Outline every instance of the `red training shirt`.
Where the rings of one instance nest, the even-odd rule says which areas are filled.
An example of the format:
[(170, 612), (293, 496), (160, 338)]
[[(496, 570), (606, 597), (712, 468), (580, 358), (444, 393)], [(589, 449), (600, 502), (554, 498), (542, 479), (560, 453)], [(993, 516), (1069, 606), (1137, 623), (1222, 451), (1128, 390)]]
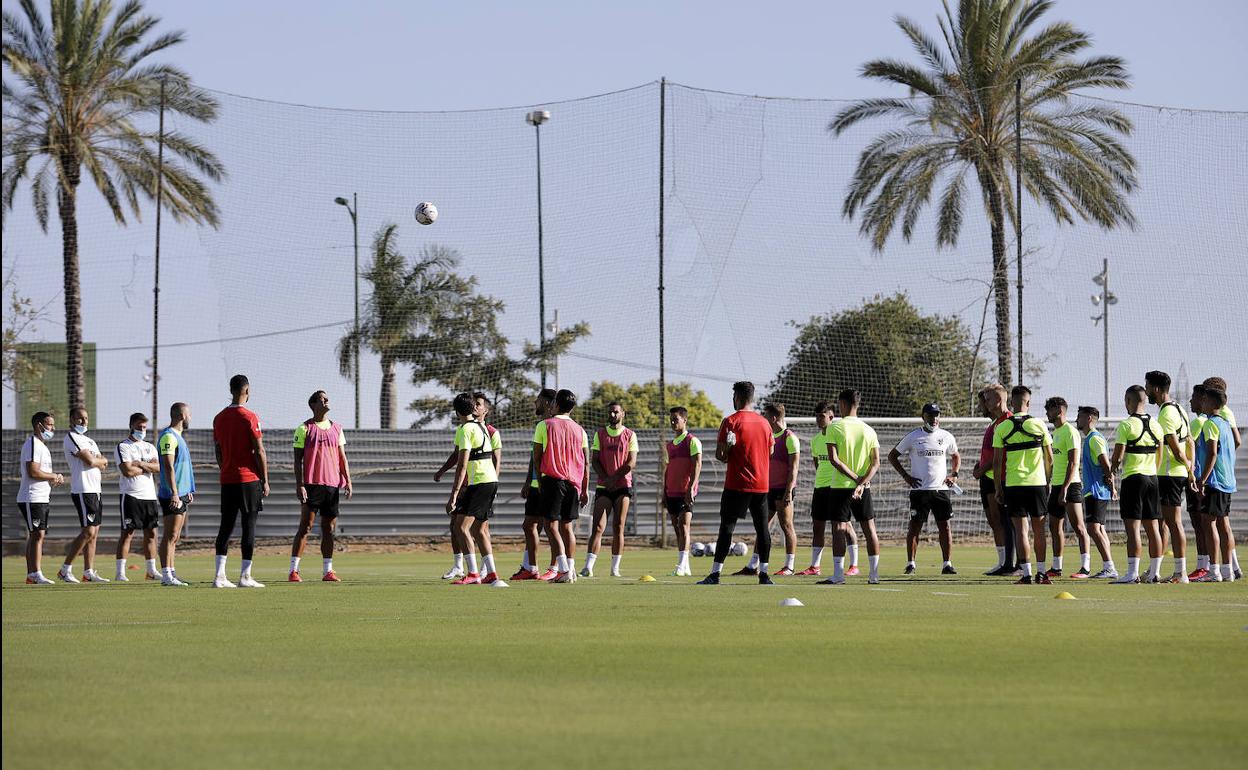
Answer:
[(220, 484), (235, 484), (259, 481), (259, 464), (252, 448), (252, 437), (259, 439), (262, 435), (259, 420), (256, 414), (245, 407), (232, 405), (222, 410), (213, 420), (213, 440), (220, 448), (221, 457), (220, 468)]
[(721, 424), (718, 435), (718, 441), (725, 445), (727, 433), (732, 430), (736, 436), (736, 445), (730, 449), (725, 477), (725, 489), (751, 493), (767, 493), (769, 489), (769, 469), (773, 440), (771, 426), (763, 416), (751, 410), (740, 410), (726, 417)]

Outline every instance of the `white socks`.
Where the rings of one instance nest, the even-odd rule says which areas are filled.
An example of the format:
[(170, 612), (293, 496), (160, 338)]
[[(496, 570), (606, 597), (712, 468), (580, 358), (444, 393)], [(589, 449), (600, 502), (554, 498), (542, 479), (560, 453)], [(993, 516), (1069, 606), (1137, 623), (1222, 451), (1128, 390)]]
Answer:
[(1033, 574), (1033, 568), (1032, 563), (1029, 561), (1021, 564), (1022, 571), (1024, 577), (1031, 577)]
[(759, 571), (761, 575), (768, 572), (768, 563), (760, 563)]
[(1085, 571), (1090, 571), (1090, 552), (1081, 552), (1080, 556), (1081, 562), (1081, 569)]
[(1228, 564), (1223, 564), (1221, 567), (1221, 575), (1224, 581), (1233, 581), (1234, 578), (1232, 565)]
[(758, 569), (760, 564), (759, 559), (757, 552), (755, 552), (751, 557), (747, 564), (747, 568), (752, 569)]
[(323, 575), (333, 571), (332, 558), (323, 558)]
[(857, 566), (859, 562), (858, 555), (858, 546), (856, 543), (848, 546), (851, 567)]
[(1158, 576), (1162, 565), (1163, 557), (1157, 557), (1155, 558), (1150, 558), (1150, 563), (1148, 573), (1149, 578)]
[(470, 552), (465, 555), (467, 563), (467, 572), (470, 574), (478, 574), (476, 556), (475, 552)]
[(242, 559), (240, 576), (250, 576), (251, 574), (252, 560), (248, 559)]
[(1186, 557), (1176, 557), (1175, 560), (1175, 569), (1174, 567), (1175, 574), (1186, 574)]
[(123, 577), (125, 576), (126, 568), (126, 561), (128, 560), (124, 559), (116, 559), (116, 575)]
[(712, 566), (712, 574), (717, 574), (721, 573), (724, 566), (722, 562), (715, 562)]
[(1208, 569), (1210, 563), (1210, 559), (1208, 555), (1198, 554), (1197, 561), (1197, 569)]
[(569, 560), (563, 555), (561, 554), (556, 557), (556, 568), (558, 572), (566, 572), (570, 571)]
[(298, 572), (301, 559), (301, 557), (296, 556), (292, 556), (290, 560), (290, 572)]
[(821, 565), (821, 557), (825, 547), (811, 547), (811, 566), (818, 567)]
[[(216, 555), (215, 559), (216, 573), (217, 576), (224, 577), (227, 559), (227, 555)], [(120, 568), (124, 569), (124, 561), (121, 561), (122, 567)]]
[(483, 574), (487, 574), (495, 573), (496, 571), (494, 558), (492, 553), (483, 555)]
[(585, 565), (588, 570), (592, 571), (593, 568), (597, 560), (598, 556), (596, 553), (587, 553)]
[(463, 570), (464, 566), (464, 553), (455, 553), (454, 558), (453, 565), (455, 569), (459, 570)]
[(1231, 567), (1235, 570), (1240, 570), (1240, 566), (1237, 553), (1237, 549), (1233, 548), (1231, 550)]
[(685, 550), (679, 552), (677, 568), (680, 569), (688, 568), (689, 551)]
[(869, 567), (869, 578), (874, 579), (878, 577), (878, 571), (879, 555), (868, 555)]
[(622, 555), (613, 555), (611, 562), (611, 571), (616, 574), (619, 571), (622, 558)]
[(1063, 556), (1053, 555), (1051, 563), (1051, 568), (1057, 571), (1061, 571), (1063, 566)]
[(789, 570), (793, 570), (795, 563), (795, 553), (787, 553), (785, 560), (785, 568)]
[(834, 571), (833, 580), (843, 580), (844, 562), (844, 556), (839, 557), (834, 555), (833, 561), (834, 565)]
[(145, 566), (148, 574), (155, 575), (161, 574), (156, 559), (145, 559)]
[(171, 567), (166, 567), (161, 570), (163, 578), (168, 579), (172, 578), (174, 575), (174, 569)]
[(1128, 556), (1127, 563), (1127, 577), (1139, 577), (1139, 571), (1138, 573), (1140, 559), (1137, 557), (1133, 558)]
[(996, 549), (998, 557), (998, 561), (996, 567), (993, 569), (999, 569), (1005, 565), (1005, 560), (1006, 548), (1003, 546), (997, 546)]
[(952, 563), (951, 560), (944, 560), (942, 566), (942, 568), (948, 567), (952, 567)]
[(73, 564), (63, 564), (60, 570), (63, 574), (67, 575), (72, 576), (73, 572)]
[(915, 561), (911, 560), (906, 562), (906, 566), (909, 568), (914, 568), (916, 565)]

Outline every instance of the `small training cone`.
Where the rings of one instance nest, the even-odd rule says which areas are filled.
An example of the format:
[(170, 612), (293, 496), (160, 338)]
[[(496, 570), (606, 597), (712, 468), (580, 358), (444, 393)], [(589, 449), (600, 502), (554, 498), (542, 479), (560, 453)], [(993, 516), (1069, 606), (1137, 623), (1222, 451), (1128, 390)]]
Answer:
[(656, 582), (656, 579), (652, 576), (648, 574), (641, 576), (638, 580), (638, 582)]
[(509, 587), (509, 584), (501, 579), (499, 579), (490, 584), (494, 588), (505, 588)]
[(1067, 591), (1063, 591), (1059, 593), (1053, 598), (1061, 600), (1074, 600), (1077, 598)]
[(794, 597), (790, 597), (784, 599), (780, 601), (780, 606), (791, 607), (800, 607), (804, 605), (800, 600)]

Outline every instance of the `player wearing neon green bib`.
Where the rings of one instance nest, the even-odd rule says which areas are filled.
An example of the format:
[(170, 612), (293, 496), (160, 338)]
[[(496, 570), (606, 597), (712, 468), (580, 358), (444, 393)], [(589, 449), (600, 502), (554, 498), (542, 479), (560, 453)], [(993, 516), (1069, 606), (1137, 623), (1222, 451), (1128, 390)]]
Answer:
[[(1044, 519), (1053, 464), (1051, 435), (1043, 422), (1028, 414), (1031, 392), (1025, 385), (1016, 385), (1010, 392), (1011, 415), (994, 429), (992, 445), (994, 452), (994, 480), (997, 501), (1013, 524), (1015, 531), (1015, 542), (1020, 565), (1023, 573), (1018, 582), (1030, 585), (1033, 581), (1032, 546), (1028, 538), (1028, 529), (1035, 542), (1039, 562), (1043, 563), (1045, 556), (1045, 536)], [(1052, 581), (1041, 571), (1035, 575), (1035, 582), (1047, 584)]]
[(1128, 570), (1115, 583), (1140, 583), (1139, 564), (1141, 550), (1140, 531), (1142, 521), (1147, 534), (1150, 557), (1150, 566), (1143, 582), (1160, 582), (1159, 574), (1162, 557), (1160, 531), (1161, 517), (1157, 473), (1161, 450), (1163, 446), (1158, 427), (1144, 410), (1146, 395), (1144, 387), (1135, 384), (1126, 391), (1124, 402), (1129, 416), (1118, 424), (1116, 441), (1111, 462), (1111, 484), (1121, 468), (1120, 511), (1126, 528), (1127, 540)]
[(1162, 553), (1166, 552), (1170, 539), (1175, 561), (1173, 574), (1163, 582), (1189, 583), (1186, 570), (1186, 532), (1182, 522), (1182, 506), (1185, 492), (1194, 482), (1192, 467), (1193, 442), (1187, 413), (1181, 405), (1170, 399), (1171, 378), (1164, 372), (1155, 370), (1145, 374), (1145, 387), (1149, 403), (1158, 406), (1157, 424), (1163, 447), (1160, 457), (1158, 471), (1159, 500), (1163, 523), (1160, 528)]
[(814, 410), (817, 431), (810, 443), (811, 461), (815, 469), (814, 485), (811, 502), (812, 532), (811, 561), (810, 566), (796, 574), (803, 576), (817, 576), (821, 574), (821, 557), (825, 547), (827, 522), (831, 520), (831, 501), (830, 492), (835, 469), (829, 464), (826, 429), (834, 420), (835, 408), (833, 402), (824, 400), (817, 403)]
[[(549, 535), (550, 525), (543, 516), (540, 496), (539, 469), (535, 468), (530, 456), (526, 477), (519, 494), (525, 501), (523, 528), (525, 544), (521, 567), (511, 576), (511, 580), (550, 580), (557, 576), (556, 564), (557, 554), (555, 539)], [(540, 422), (555, 415), (554, 404), (556, 393), (553, 389), (543, 388), (534, 399), (534, 415)], [(550, 567), (543, 572), (539, 572), (536, 563), (536, 555), (542, 531), (547, 532), (551, 555)]]
[(1068, 405), (1063, 397), (1051, 397), (1045, 403), (1046, 417), (1054, 427), (1052, 434), (1053, 467), (1047, 511), (1053, 552), (1051, 568), (1045, 573), (1049, 578), (1062, 576), (1065, 523), (1068, 517), (1076, 535), (1082, 566), (1070, 576), (1077, 578), (1090, 577), (1089, 535), (1085, 525), (1083, 509), (1083, 490), (1081, 481), (1082, 455), (1082, 437), (1074, 425), (1066, 420)]
[(457, 453), (456, 474), (446, 506), (447, 513), (458, 519), (462, 541), (470, 538), (481, 552), (483, 561), (480, 573), (477, 568), (476, 556), (470, 545), (467, 554), (467, 574), (453, 581), (452, 585), (494, 584), (498, 579), (493, 554), (488, 520), (493, 515), (493, 504), (497, 493), (498, 469), (501, 458), (501, 440), (496, 432), (492, 437), (484, 424), (477, 421), (476, 406), (470, 393), (459, 393), (453, 401), (453, 407), (460, 422), (456, 432), (454, 444)]
[(836, 585), (844, 582), (843, 561), (848, 539), (847, 532), (852, 531), (851, 517), (859, 523), (867, 543), (869, 566), (868, 584), (878, 583), (879, 541), (874, 524), (874, 512), (869, 484), (880, 468), (879, 441), (874, 430), (857, 416), (861, 400), (860, 392), (845, 388), (838, 396), (838, 405), (842, 418), (829, 424), (825, 430), (829, 463), (835, 470), (831, 483), (829, 515), (837, 525), (834, 531), (834, 572), (832, 577), (820, 583)]

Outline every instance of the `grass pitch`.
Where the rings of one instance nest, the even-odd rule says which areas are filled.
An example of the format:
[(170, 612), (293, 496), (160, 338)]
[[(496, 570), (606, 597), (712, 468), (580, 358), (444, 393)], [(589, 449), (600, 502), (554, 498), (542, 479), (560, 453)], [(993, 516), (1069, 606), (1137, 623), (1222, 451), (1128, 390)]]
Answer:
[[(321, 584), (317, 553), (305, 560), (307, 584), (285, 584), (285, 556), (261, 556), (255, 573), (267, 590), (209, 590), (211, 556), (179, 558), (179, 573), (197, 585), (183, 590), (149, 584), (26, 587), (22, 560), (3, 559), (3, 767), (188, 768), (560, 767), (637, 768), (725, 766), (906, 768), (929, 767), (1229, 767), (1248, 757), (1248, 585), (1116, 586), (1066, 580), (1051, 586), (1020, 586), (978, 576), (992, 560), (991, 549), (959, 549), (956, 578), (940, 578), (934, 549), (926, 548), (915, 580), (901, 578), (902, 551), (885, 549), (882, 585), (815, 586), (812, 578), (786, 578), (773, 588), (730, 577), (718, 588), (691, 585), (697, 578), (668, 578), (675, 552), (637, 551), (625, 554), (625, 580), (599, 577), (566, 587), (520, 582), (507, 589), (449, 586), (437, 579), (450, 560), (442, 554), (340, 554), (334, 562), (344, 584)], [(498, 560), (509, 575), (519, 558), (507, 552)], [(646, 572), (660, 578), (656, 584), (635, 581)], [(806, 607), (779, 607), (791, 595)], [(710, 560), (692, 560), (699, 577)], [(1054, 600), (1066, 588), (1079, 600)], [(60, 560), (44, 560), (49, 575)]]

